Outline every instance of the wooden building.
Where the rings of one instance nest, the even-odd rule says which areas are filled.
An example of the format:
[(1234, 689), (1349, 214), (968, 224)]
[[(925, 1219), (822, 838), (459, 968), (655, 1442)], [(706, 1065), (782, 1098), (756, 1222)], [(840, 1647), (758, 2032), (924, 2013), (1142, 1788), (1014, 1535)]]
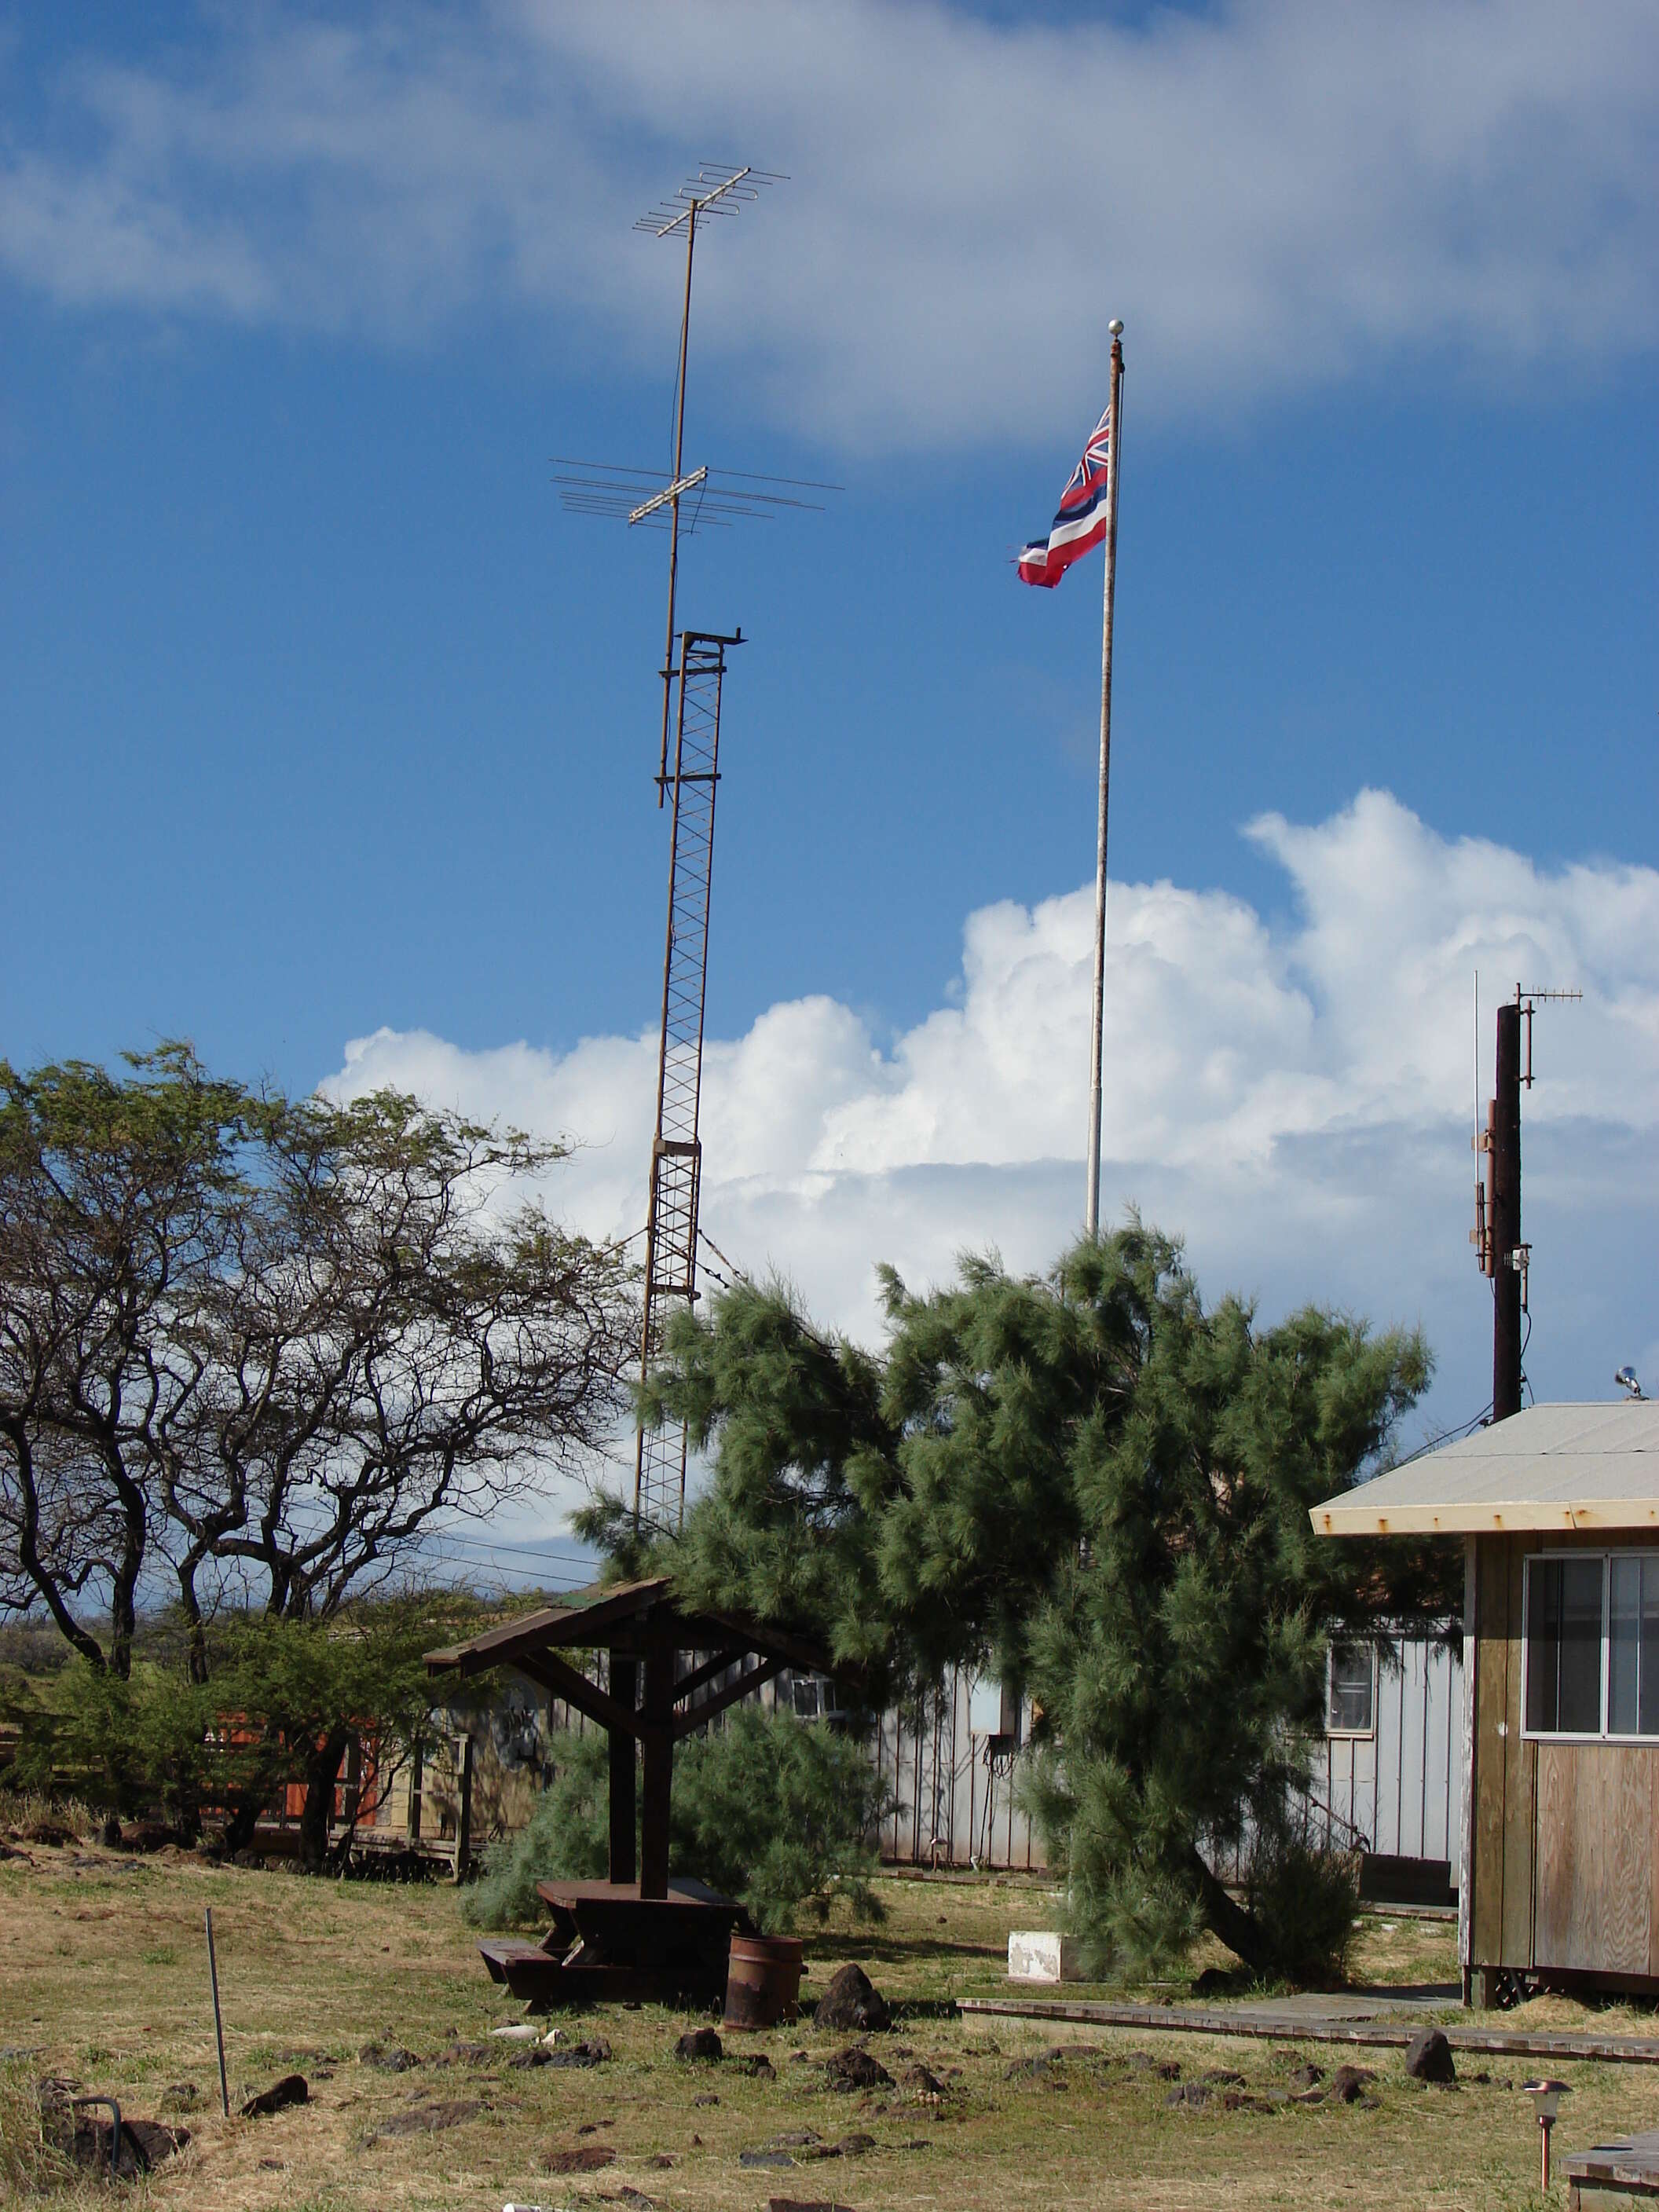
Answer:
[(1634, 1400), (1616, 1404), (1535, 1406), (1316, 1507), (1314, 1528), (1331, 1536), (1429, 1533), (1462, 1541), (1465, 1557), (1460, 1936), (1466, 2000), (1491, 2004), (1542, 1985), (1659, 1991), (1659, 1404)]

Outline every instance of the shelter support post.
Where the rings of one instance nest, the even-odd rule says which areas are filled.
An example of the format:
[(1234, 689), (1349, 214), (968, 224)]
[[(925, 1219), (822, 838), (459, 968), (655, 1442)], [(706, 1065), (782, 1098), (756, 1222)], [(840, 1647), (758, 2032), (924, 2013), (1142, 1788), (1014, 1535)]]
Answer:
[(651, 1651), (646, 1661), (641, 1735), (643, 1776), (641, 1881), (641, 1899), (665, 1899), (668, 1894), (670, 1816), (673, 1741), (674, 1652), (667, 1647)]
[(454, 1879), (457, 1883), (465, 1881), (471, 1855), (471, 1833), (473, 1765), (474, 1747), (470, 1733), (457, 1737), (455, 1746), (457, 1800), (457, 1829), (455, 1847)]
[[(630, 1884), (635, 1880), (635, 1763), (634, 1738), (615, 1728), (609, 1732), (609, 1880), (614, 1884)], [(631, 1711), (636, 1704), (636, 1663), (613, 1650), (610, 1655), (609, 1680), (611, 1698)]]

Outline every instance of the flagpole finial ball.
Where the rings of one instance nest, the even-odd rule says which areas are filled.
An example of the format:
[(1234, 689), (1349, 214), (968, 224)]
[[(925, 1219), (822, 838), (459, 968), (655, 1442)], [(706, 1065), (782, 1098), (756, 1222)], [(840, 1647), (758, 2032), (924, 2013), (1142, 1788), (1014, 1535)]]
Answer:
[(1109, 332), (1115, 338), (1121, 336), (1125, 325), (1121, 319), (1114, 318), (1109, 324)]

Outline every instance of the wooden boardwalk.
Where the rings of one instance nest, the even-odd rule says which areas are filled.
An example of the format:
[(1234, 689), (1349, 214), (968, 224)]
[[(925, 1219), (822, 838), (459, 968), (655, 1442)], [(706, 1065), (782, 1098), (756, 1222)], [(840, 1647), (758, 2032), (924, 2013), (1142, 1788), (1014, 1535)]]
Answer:
[(1580, 2212), (1585, 2193), (1607, 2191), (1627, 2197), (1659, 2197), (1659, 2132), (1647, 2131), (1597, 2145), (1588, 2151), (1570, 2154), (1565, 2162), (1570, 2212)]
[[(1294, 2042), (1317, 2042), (1374, 2048), (1405, 2048), (1425, 2021), (1398, 2018), (1399, 2001), (1377, 1993), (1395, 2014), (1394, 2017), (1345, 2018), (1310, 2009), (1305, 2013), (1272, 2004), (1206, 2007), (1018, 1997), (962, 2000), (963, 2014), (984, 2014)], [(1438, 2021), (1454, 2050), (1500, 2057), (1587, 2060), (1659, 2066), (1659, 2037), (1591, 2034), (1465, 2027)]]

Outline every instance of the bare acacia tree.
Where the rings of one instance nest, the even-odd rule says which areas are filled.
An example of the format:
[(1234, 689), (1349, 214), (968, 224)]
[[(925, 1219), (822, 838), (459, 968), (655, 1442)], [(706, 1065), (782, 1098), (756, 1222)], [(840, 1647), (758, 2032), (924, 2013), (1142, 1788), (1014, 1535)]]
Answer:
[(436, 1513), (485, 1513), (602, 1443), (620, 1411), (635, 1327), (626, 1273), (619, 1259), (554, 1226), (538, 1204), (499, 1211), (503, 1186), (557, 1159), (557, 1150), (425, 1111), (404, 1097), (383, 1093), (340, 1108), (318, 1100), (285, 1108), (263, 1139), (261, 1180), (239, 1215), (234, 1257), (177, 1346), (178, 1374), (189, 1379), (173, 1416), (150, 1437), (167, 1550), (186, 1619), (198, 1624), (228, 1589), (280, 1618), (323, 1619), (405, 1558)]
[(173, 1589), (190, 1629), (192, 1673), (206, 1679), (210, 1617), (227, 1603), (291, 1621), (324, 1620), (412, 1558), (436, 1514), (487, 1511), (603, 1441), (627, 1399), (623, 1380), (636, 1339), (630, 1279), (618, 1257), (560, 1229), (537, 1204), (510, 1203), (516, 1180), (556, 1163), (561, 1149), (487, 1129), (388, 1092), (344, 1105), (257, 1095), (208, 1077), (187, 1045), (131, 1060), (125, 1079), (76, 1063), (23, 1076), (0, 1062), (0, 1611), (46, 1608), (70, 1644), (94, 1663), (127, 1672), (140, 1589)]
[(140, 1583), (151, 1562), (156, 1504), (143, 1438), (173, 1418), (179, 1390), (164, 1353), (174, 1320), (222, 1267), (240, 1188), (236, 1157), (247, 1140), (249, 1100), (238, 1086), (210, 1079), (185, 1046), (169, 1046), (131, 1063), (127, 1080), (79, 1062), (21, 1075), (0, 1060), (0, 1612), (45, 1607), (67, 1640), (91, 1662), (128, 1673)]

